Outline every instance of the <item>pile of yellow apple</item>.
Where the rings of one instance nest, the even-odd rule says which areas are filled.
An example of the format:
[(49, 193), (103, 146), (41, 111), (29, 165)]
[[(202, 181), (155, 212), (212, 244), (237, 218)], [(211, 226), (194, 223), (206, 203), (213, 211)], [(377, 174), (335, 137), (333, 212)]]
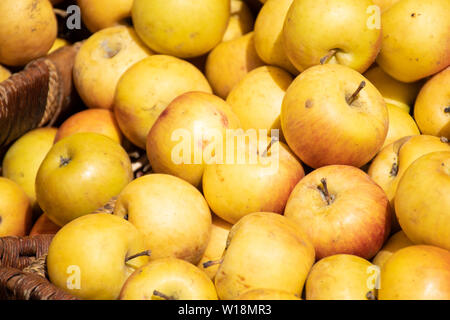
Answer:
[[(450, 299), (450, 0), (261, 0), (259, 12), (250, 10), (250, 1), (226, 0), (77, 0), (83, 22), (93, 34), (84, 41), (74, 63), (73, 81), (86, 110), (73, 114), (58, 128), (39, 128), (25, 134), (10, 147), (3, 159), (0, 183), (0, 236), (56, 233), (48, 251), (47, 268), (51, 283), (82, 299)], [(56, 20), (50, 0), (0, 0), (0, 64), (17, 68), (65, 43), (56, 39)], [(132, 145), (145, 151), (153, 172), (135, 179), (129, 151)], [(254, 158), (265, 161), (214, 161), (230, 150), (245, 160)], [(113, 214), (92, 212), (117, 197)], [(223, 145), (223, 139), (231, 131), (236, 132), (237, 145)], [(0, 81), (10, 76), (6, 68), (0, 66)], [(249, 132), (257, 132), (257, 145)]]

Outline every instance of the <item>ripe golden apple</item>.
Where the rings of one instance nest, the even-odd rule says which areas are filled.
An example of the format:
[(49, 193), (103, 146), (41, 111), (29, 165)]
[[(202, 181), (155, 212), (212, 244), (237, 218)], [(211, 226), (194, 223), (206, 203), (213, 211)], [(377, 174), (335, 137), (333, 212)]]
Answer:
[(199, 56), (206, 53), (212, 49), (221, 41), (227, 27), (230, 14), (230, 0), (204, 0), (190, 1), (168, 0), (163, 1), (157, 0), (134, 0), (132, 8), (132, 17), (134, 26), (138, 34), (151, 49), (159, 53), (170, 55), (182, 58), (187, 58)]
[(52, 46), (57, 36), (57, 23), (52, 4), (47, 0), (1, 0), (0, 5), (0, 63), (13, 66), (22, 66), (34, 59), (44, 56)]
[(413, 82), (436, 73), (450, 65), (450, 20), (448, 16), (450, 9), (450, 2), (446, 0), (425, 1), (419, 0), (402, 0), (395, 4), (382, 14), (381, 22), (383, 33), (382, 47), (376, 61), (384, 71), (396, 79), (405, 82)]
[(254, 29), (255, 47), (259, 56), (265, 63), (283, 68), (293, 74), (298, 74), (298, 70), (293, 66), (286, 54), (283, 39), (283, 29), (285, 18), (293, 0), (268, 0), (261, 9), (257, 17)]
[(363, 76), (350, 68), (337, 64), (327, 64), (312, 67), (302, 73), (296, 78), (288, 89), (284, 98), (280, 117), (283, 134), (289, 146), (296, 155), (310, 167), (317, 168), (325, 165), (340, 164), (361, 167), (372, 159), (383, 145), (388, 131), (388, 112), (383, 98), (376, 88)]
[(102, 134), (121, 144), (122, 138), (122, 134), (115, 119), (114, 114), (111, 110), (101, 109), (89, 109), (74, 114), (64, 121), (59, 128), (55, 138), (55, 143), (64, 138), (76, 133), (87, 132)]
[(339, 165), (332, 165), (317, 169), (305, 176), (296, 186), (289, 197), (284, 213), (285, 217), (292, 221), (311, 238), (318, 259), (337, 254), (350, 254), (359, 256), (365, 259), (371, 259), (379, 250), (390, 233), (391, 217), (388, 199), (384, 191), (363, 171), (355, 167)]
[(110, 214), (101, 213), (97, 214), (90, 214), (77, 218), (66, 225), (57, 232), (52, 241), (49, 248), (46, 263), (50, 282), (67, 292), (80, 298), (90, 300), (96, 299), (104, 300), (117, 299), (121, 289), (126, 280), (134, 271), (148, 262), (148, 256), (143, 256), (132, 257), (141, 253), (148, 254), (142, 234), (130, 223), (126, 220)]
[(163, 55), (154, 55), (137, 63), (127, 70), (118, 83), (114, 103), (114, 109), (116, 118), (121, 129), (124, 134), (132, 143), (145, 150), (147, 135), (159, 116), (174, 98), (184, 93), (191, 91), (199, 91), (211, 93), (211, 88), (203, 74), (198, 69), (188, 62), (174, 57)]
[(410, 240), (417, 244), (427, 244), (437, 246), (445, 249), (450, 250), (450, 151), (443, 151), (429, 153), (419, 158), (410, 165), (403, 175), (398, 185), (395, 198), (395, 207), (398, 220), (402, 229)]
[[(304, 171), (301, 164), (285, 145), (280, 142), (270, 143), (270, 149), (266, 156), (259, 159), (258, 155), (264, 154), (271, 140), (267, 138), (266, 142), (255, 146), (250, 142), (246, 145), (242, 143), (242, 147), (237, 144), (235, 156), (245, 158), (245, 161), (226, 161), (222, 163), (208, 164), (205, 168), (202, 183), (204, 195), (212, 211), (223, 219), (233, 224), (246, 215), (255, 212), (270, 212), (282, 214), (291, 191), (304, 176)], [(252, 161), (252, 152), (254, 156)]]
[(130, 160), (125, 150), (117, 143), (104, 135), (95, 133), (76, 133), (57, 142), (50, 150), (40, 166), (36, 179), (36, 194), (38, 204), (53, 222), (61, 226), (76, 218), (90, 213), (107, 203), (112, 197), (117, 196), (133, 177)]
[(3, 176), (16, 182), (25, 192), (29, 198), (34, 212), (39, 212), (39, 207), (36, 201), (35, 182), (38, 170), (42, 162), (51, 148), (57, 132), (56, 128), (47, 127), (35, 129), (30, 131), (14, 142), (5, 155), (3, 161)]
[(386, 73), (380, 67), (376, 65), (365, 72), (364, 75), (379, 91), (385, 100), (387, 104), (395, 105), (408, 113), (410, 112), (410, 107), (413, 105), (422, 85), (422, 81), (419, 81), (411, 83), (406, 83), (396, 80)]
[(382, 268), (388, 259), (396, 252), (401, 249), (409, 246), (414, 245), (407, 237), (403, 231), (398, 231), (397, 233), (393, 234), (374, 258), (372, 262), (379, 267)]
[(261, 288), (263, 289), (252, 289), (247, 291), (240, 295), (237, 299), (240, 300), (302, 300), (296, 295), (285, 291), (273, 289), (267, 289)]
[(232, 40), (237, 38), (247, 33), (252, 31), (253, 27), (254, 21), (252, 13), (247, 5), (244, 1), (238, 0), (231, 0), (230, 16), (227, 28), (222, 38), (222, 42)]
[(379, 6), (381, 13), (382, 13), (388, 9), (397, 2), (401, 0), (373, 0), (373, 3), (378, 6)]
[(194, 187), (187, 182), (174, 176), (159, 174), (149, 174), (132, 181), (120, 194), (116, 203), (114, 214), (127, 219), (144, 235), (146, 246), (152, 250), (151, 260), (166, 257), (174, 257), (186, 260), (194, 264), (198, 263), (207, 247), (211, 231), (211, 214), (208, 206), (202, 194)]
[(250, 71), (264, 64), (258, 56), (255, 49), (254, 40), (254, 33), (251, 32), (233, 40), (223, 42), (216, 46), (208, 55), (205, 68), (205, 73), (207, 78), (213, 89), (214, 93), (220, 97), (225, 99), (236, 84)]
[[(283, 39), (287, 56), (296, 68), (300, 71), (322, 63), (335, 63), (347, 66), (361, 73), (368, 69), (375, 59), (380, 49), (381, 43), (381, 27), (376, 24), (377, 16), (372, 20), (367, 12), (369, 7), (373, 4), (372, 0), (294, 0), (288, 11), (283, 28)], [(374, 11), (373, 15), (378, 14)]]
[(77, 3), (81, 10), (81, 16), (84, 23), (89, 30), (94, 33), (102, 29), (114, 26), (118, 24), (125, 24), (124, 20), (131, 16), (131, 11), (133, 0), (77, 0)]
[(48, 54), (49, 54), (57, 50), (62, 47), (70, 45), (70, 43), (66, 40), (61, 38), (57, 38), (54, 42), (51, 48), (49, 49)]
[(223, 300), (236, 299), (247, 290), (263, 288), (280, 290), (300, 296), (308, 273), (314, 261), (314, 248), (306, 235), (290, 220), (277, 213), (253, 213), (244, 217), (236, 224), (231, 229), (223, 259), (215, 278), (215, 284), (219, 298)]
[(423, 245), (416, 245), (401, 249), (392, 255), (381, 270), (381, 287), (378, 294), (378, 300), (450, 300), (450, 251), (436, 247)]
[(172, 174), (185, 180), (197, 187), (200, 186), (206, 161), (214, 161), (214, 154), (223, 155), (224, 141), (227, 129), (237, 129), (240, 125), (237, 117), (226, 102), (212, 94), (200, 92), (189, 92), (179, 96), (171, 102), (156, 121), (149, 133), (147, 139), (147, 155), (154, 172)]
[(306, 300), (368, 300), (373, 283), (371, 283), (370, 278), (373, 273), (372, 267), (372, 263), (360, 257), (347, 254), (337, 254), (322, 259), (313, 266), (308, 276), (306, 283)]
[(6, 178), (0, 177), (0, 237), (9, 236), (23, 236), (27, 235), (32, 223), (32, 212), (29, 199), (20, 186), (12, 180)]
[(11, 76), (11, 72), (7, 69), (1, 65), (0, 66), (0, 82), (1, 82), (7, 79)]
[[(405, 137), (383, 148), (374, 159), (369, 167), (368, 174), (386, 193), (390, 203), (393, 214), (394, 212), (394, 202), (398, 184), (404, 173), (410, 165), (410, 164), (423, 155), (436, 151), (450, 151), (450, 145), (433, 136), (425, 135), (417, 135), (415, 136)], [(399, 228), (395, 213), (393, 216), (393, 230), (397, 232)]]
[(74, 83), (80, 96), (85, 104), (91, 108), (102, 108), (111, 109), (113, 105), (115, 90), (120, 78), (125, 71), (134, 64), (152, 54), (141, 41), (131, 27), (121, 26), (115, 26), (99, 31), (86, 40), (81, 47), (76, 57), (73, 70), (73, 75)]
[(36, 221), (33, 226), (29, 234), (31, 236), (42, 234), (56, 234), (61, 228), (61, 227), (52, 222), (44, 212)]
[(417, 98), (414, 109), (414, 117), (422, 133), (432, 135), (445, 137), (450, 140), (450, 67), (448, 67), (434, 76), (424, 85)]
[(211, 233), (209, 241), (204, 253), (200, 261), (197, 266), (202, 270), (208, 275), (210, 279), (214, 279), (217, 272), (219, 266), (216, 264), (209, 266), (204, 267), (203, 263), (211, 261), (218, 261), (222, 256), (225, 249), (228, 236), (230, 230), (232, 225), (216, 216), (217, 215), (212, 215), (212, 222)]
[(389, 127), (387, 135), (384, 143), (382, 148), (404, 137), (416, 135), (420, 135), (419, 129), (413, 118), (406, 112), (395, 105), (388, 103), (385, 105), (387, 106), (389, 121)]
[(193, 265), (183, 260), (172, 258), (162, 258), (153, 261), (137, 270), (131, 275), (125, 283), (121, 291), (120, 296), (120, 300), (217, 300), (217, 294), (213, 282), (209, 279), (207, 275)]
[(226, 100), (240, 120), (241, 126), (244, 130), (251, 129), (267, 129), (270, 134), (270, 129), (276, 129), (281, 130), (280, 115), (282, 102), (287, 89), (292, 82), (292, 76), (287, 72), (277, 67), (269, 66), (262, 66), (251, 71), (237, 84), (229, 94)]

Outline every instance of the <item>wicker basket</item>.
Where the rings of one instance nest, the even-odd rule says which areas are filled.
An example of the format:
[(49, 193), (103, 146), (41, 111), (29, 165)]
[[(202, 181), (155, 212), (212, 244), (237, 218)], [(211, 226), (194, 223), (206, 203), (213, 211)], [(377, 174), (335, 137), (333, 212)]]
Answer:
[(0, 238), (0, 300), (76, 300), (76, 298), (66, 293), (49, 282), (46, 276), (45, 260), (49, 245), (54, 235), (39, 235), (30, 237), (6, 237)]
[[(0, 165), (4, 154), (11, 143), (30, 130), (40, 127), (53, 125), (58, 119), (63, 120), (73, 113), (77, 111), (77, 107), (73, 102), (77, 98), (72, 82), (72, 70), (76, 54), (80, 46), (80, 42), (70, 46), (64, 47), (45, 57), (31, 62), (21, 71), (14, 74), (8, 79), (0, 83), (0, 139)], [(54, 235), (39, 235), (30, 237), (0, 237), (0, 300), (71, 300), (77, 299), (51, 284), (47, 278), (45, 260), (49, 245)], [(130, 157), (135, 179), (151, 171), (144, 151), (134, 147), (126, 141), (126, 148)], [(112, 213), (115, 201), (114, 198), (103, 207), (96, 211)]]
[[(65, 292), (51, 283), (48, 278), (46, 263), (46, 259), (49, 247), (54, 235), (48, 234), (39, 235), (24, 237), (0, 237), (0, 300), (77, 300), (79, 299)], [(105, 213), (112, 214), (116, 203), (116, 196), (102, 207), (92, 213)]]
[(15, 140), (27, 132), (35, 128), (54, 124), (60, 115), (70, 112), (74, 93), (72, 81), (72, 70), (76, 53), (80, 46), (80, 42), (72, 46), (66, 46), (45, 57), (32, 61), (21, 71), (14, 74), (8, 79), (0, 83), (0, 129), (0, 158), (8, 146)]

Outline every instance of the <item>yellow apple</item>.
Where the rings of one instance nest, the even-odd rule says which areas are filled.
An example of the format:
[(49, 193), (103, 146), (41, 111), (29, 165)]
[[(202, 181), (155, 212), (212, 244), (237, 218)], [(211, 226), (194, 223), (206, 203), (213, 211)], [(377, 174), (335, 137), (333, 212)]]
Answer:
[(428, 244), (450, 250), (450, 151), (442, 151), (429, 153), (419, 158), (410, 165), (403, 175), (398, 185), (395, 198), (395, 207), (398, 220), (400, 225), (407, 236), (413, 242), (417, 244)]
[(112, 197), (117, 196), (133, 177), (130, 160), (125, 150), (117, 143), (104, 135), (95, 133), (76, 133), (57, 142), (50, 150), (40, 166), (36, 179), (36, 194), (38, 204), (53, 222), (61, 226), (76, 218), (90, 213), (107, 203)]
[(277, 67), (269, 66), (263, 66), (250, 71), (233, 89), (229, 94), (226, 100), (240, 120), (241, 126), (244, 130), (251, 129), (267, 129), (270, 134), (270, 129), (281, 129), (280, 120), (281, 105), (287, 89), (293, 81), (292, 76), (287, 72)]
[(205, 73), (207, 78), (213, 89), (214, 93), (220, 97), (225, 99), (236, 84), (250, 71), (264, 64), (258, 56), (255, 49), (254, 40), (254, 33), (251, 32), (233, 40), (223, 42), (216, 46), (208, 55), (205, 68)]
[[(236, 157), (245, 157), (245, 161), (226, 161), (222, 163), (208, 164), (204, 171), (202, 185), (205, 197), (212, 211), (223, 219), (233, 224), (246, 215), (255, 212), (270, 212), (282, 214), (292, 190), (304, 175), (304, 171), (301, 164), (285, 145), (280, 142), (270, 143), (270, 149), (265, 157), (260, 158), (257, 156), (264, 153), (270, 141), (268, 137), (266, 143), (255, 146), (250, 141), (249, 145), (236, 146)], [(255, 154), (252, 160), (252, 153)]]
[(365, 259), (370, 259), (379, 251), (389, 234), (391, 222), (391, 217), (388, 199), (384, 191), (363, 171), (355, 167), (339, 165), (332, 165), (317, 169), (307, 175), (296, 185), (289, 198), (284, 213), (285, 217), (291, 220), (310, 237), (316, 251), (317, 259), (337, 254), (350, 254), (359, 256)]
[(0, 5), (0, 63), (13, 66), (22, 66), (34, 59), (44, 56), (52, 46), (57, 36), (57, 23), (52, 4), (47, 0), (1, 0)]
[(445, 137), (450, 140), (450, 67), (448, 67), (434, 76), (424, 85), (417, 98), (414, 109), (414, 117), (422, 133), (432, 135)]
[(408, 113), (410, 112), (410, 107), (413, 105), (422, 85), (422, 81), (410, 83), (406, 83), (396, 80), (386, 73), (378, 66), (374, 66), (365, 72), (364, 75), (379, 91), (385, 100), (387, 104), (395, 105)]
[(337, 254), (322, 259), (313, 266), (308, 276), (306, 283), (306, 300), (368, 300), (371, 290), (371, 286), (370, 278), (373, 273), (372, 268), (372, 263), (360, 257), (346, 254)]
[(393, 5), (399, 1), (401, 0), (373, 0), (373, 3), (379, 7), (381, 12), (382, 13), (388, 9)]
[[(393, 212), (394, 212), (394, 202), (398, 184), (407, 168), (417, 159), (423, 155), (436, 151), (450, 151), (450, 145), (433, 136), (425, 135), (417, 135), (415, 136), (405, 137), (383, 148), (374, 159), (371, 164), (368, 171), (369, 176), (386, 192)], [(398, 224), (395, 213), (393, 216), (393, 230), (398, 232)]]
[(244, 1), (238, 0), (231, 0), (231, 7), (230, 16), (227, 28), (223, 36), (222, 41), (227, 41), (235, 39), (247, 33), (252, 31), (253, 27), (254, 21), (252, 13), (247, 5)]
[(172, 258), (160, 258), (152, 261), (134, 272), (125, 283), (121, 291), (120, 296), (120, 300), (217, 300), (217, 294), (213, 282), (209, 279), (207, 275), (193, 265), (183, 260)]
[(223, 300), (236, 299), (247, 290), (263, 288), (280, 290), (300, 296), (308, 273), (314, 262), (314, 249), (308, 238), (293, 222), (279, 214), (264, 212), (266, 213), (253, 213), (244, 217), (236, 224), (231, 229), (223, 259), (215, 278), (215, 284), (219, 298)]
[(4, 157), (2, 166), (3, 168), (3, 176), (16, 182), (25, 192), (29, 198), (34, 212), (39, 212), (39, 207), (36, 202), (35, 181), (38, 170), (42, 162), (53, 145), (57, 129), (49, 127), (35, 129), (30, 131), (17, 140), (8, 150)]
[(377, 265), (380, 268), (382, 268), (386, 262), (394, 253), (403, 248), (413, 245), (413, 243), (407, 237), (403, 231), (399, 231), (392, 235), (382, 248), (373, 259), (373, 264)]
[(114, 110), (116, 118), (121, 129), (124, 134), (132, 143), (141, 148), (145, 149), (147, 135), (158, 117), (174, 98), (184, 93), (191, 91), (199, 91), (211, 93), (211, 88), (203, 74), (198, 69), (188, 62), (174, 57), (163, 55), (154, 55), (135, 64), (125, 72), (118, 84), (114, 101)]
[(6, 178), (0, 177), (0, 237), (11, 236), (23, 236), (27, 235), (31, 227), (32, 221), (32, 212), (29, 199), (20, 186), (12, 180)]
[(1, 82), (7, 79), (11, 76), (11, 72), (6, 68), (1, 65), (0, 66), (0, 82)]
[(208, 93), (198, 92), (189, 92), (179, 96), (171, 102), (156, 121), (149, 133), (147, 139), (147, 155), (154, 172), (171, 174), (181, 178), (196, 186), (200, 186), (206, 162), (215, 160), (214, 154), (223, 155), (223, 141), (226, 136), (227, 129), (237, 129), (240, 125), (237, 117), (226, 102), (218, 97)]
[(188, 58), (203, 55), (212, 49), (221, 41), (227, 27), (230, 14), (230, 0), (204, 0), (190, 1), (168, 0), (163, 1), (157, 0), (134, 0), (132, 8), (132, 17), (135, 29), (144, 42), (153, 50), (159, 53), (170, 55), (182, 58)]
[(288, 11), (283, 28), (283, 39), (287, 55), (294, 66), (300, 71), (304, 70), (312, 66), (324, 63), (338, 63), (349, 67), (361, 73), (368, 69), (375, 59), (380, 49), (382, 35), (380, 26), (376, 24), (377, 17), (372, 21), (367, 12), (368, 8), (373, 4), (372, 0), (294, 0)]
[(152, 250), (152, 259), (167, 257), (174, 257), (186, 260), (192, 263), (197, 264), (201, 258), (208, 244), (211, 231), (211, 214), (208, 206), (202, 194), (194, 187), (184, 180), (173, 176), (161, 174), (149, 174), (135, 180), (125, 187), (118, 197), (115, 207), (114, 214), (127, 219), (143, 233), (147, 247)]
[(381, 22), (383, 33), (382, 47), (376, 61), (384, 71), (396, 79), (405, 82), (413, 82), (436, 73), (450, 65), (450, 45), (448, 40), (450, 36), (450, 20), (448, 16), (450, 9), (450, 2), (446, 0), (425, 1), (419, 0), (402, 0), (395, 4), (382, 14)]
[(36, 221), (33, 226), (29, 234), (31, 236), (42, 234), (56, 234), (61, 228), (61, 227), (52, 222), (44, 212)]
[(406, 112), (395, 105), (388, 103), (385, 105), (387, 106), (389, 121), (389, 127), (387, 135), (384, 143), (382, 148), (404, 137), (416, 135), (420, 135), (419, 129), (413, 118)]
[(85, 104), (91, 108), (102, 108), (111, 109), (113, 105), (115, 91), (118, 82), (123, 73), (134, 64), (152, 54), (140, 40), (132, 28), (124, 26), (117, 26), (102, 30), (89, 37), (82, 45), (76, 57), (73, 70), (73, 75), (74, 83), (80, 96)]
[(204, 263), (211, 261), (215, 261), (220, 260), (226, 247), (226, 243), (230, 229), (231, 229), (232, 225), (216, 216), (217, 215), (213, 215), (212, 220), (211, 235), (208, 244), (200, 261), (197, 266), (207, 274), (210, 279), (214, 279), (217, 272), (219, 266), (217, 264), (209, 266), (204, 266)]
[(392, 255), (381, 270), (381, 287), (378, 293), (378, 300), (450, 300), (450, 252), (444, 249), (431, 246), (419, 245), (402, 248)]
[(89, 300), (98, 299), (104, 300), (117, 299), (121, 289), (126, 280), (134, 271), (148, 262), (148, 256), (143, 256), (132, 257), (144, 253), (149, 255), (148, 249), (144, 244), (143, 236), (133, 225), (124, 219), (105, 213), (90, 214), (77, 218), (66, 225), (57, 232), (50, 245), (46, 262), (49, 278), (52, 283), (67, 292), (80, 298)]
[(249, 290), (240, 295), (237, 299), (240, 300), (302, 300), (296, 295), (285, 291), (273, 289), (267, 289), (261, 288), (263, 289), (255, 289)]
[(114, 114), (111, 110), (101, 109), (89, 109), (74, 114), (68, 118), (61, 124), (55, 137), (55, 143), (64, 138), (76, 133), (85, 132), (89, 132), (102, 134), (121, 144), (122, 138), (122, 134), (115, 119)]
[(131, 11), (133, 0), (77, 0), (77, 3), (81, 10), (81, 16), (84, 23), (91, 32), (96, 32), (102, 29), (114, 26), (118, 24), (124, 24), (125, 19), (131, 16)]
[(282, 36), (283, 27), (286, 15), (293, 0), (268, 0), (260, 10), (256, 20), (254, 29), (255, 45), (256, 50), (259, 56), (265, 63), (283, 68), (293, 74), (298, 74), (298, 70), (293, 66), (286, 54)]
[(359, 73), (348, 67), (337, 64), (327, 64), (312, 67), (302, 73), (296, 78), (288, 89), (284, 98), (280, 117), (283, 134), (289, 146), (296, 155), (310, 167), (317, 168), (325, 165), (340, 164), (361, 167), (372, 159), (383, 145), (388, 131), (388, 112), (383, 98), (377, 89), (365, 78)]
[(54, 42), (51, 48), (49, 49), (48, 54), (49, 54), (57, 50), (62, 47), (70, 45), (70, 43), (66, 40), (61, 38), (57, 38)]

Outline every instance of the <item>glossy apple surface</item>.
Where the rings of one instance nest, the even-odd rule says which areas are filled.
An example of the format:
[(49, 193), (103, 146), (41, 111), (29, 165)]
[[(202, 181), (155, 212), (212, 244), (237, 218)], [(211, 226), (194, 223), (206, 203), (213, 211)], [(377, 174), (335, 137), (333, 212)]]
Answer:
[(350, 254), (359, 256), (365, 259), (370, 259), (379, 251), (389, 234), (391, 225), (391, 218), (389, 202), (385, 192), (363, 171), (355, 167), (339, 165), (332, 165), (317, 169), (305, 176), (296, 186), (289, 197), (284, 213), (285, 217), (291, 220), (310, 237), (316, 251), (317, 259), (337, 254)]
[(78, 133), (61, 140), (52, 147), (40, 166), (36, 179), (36, 194), (39, 205), (52, 221), (61, 226), (76, 218), (90, 213), (106, 204), (112, 197), (117, 196), (133, 177), (130, 160), (125, 150), (117, 143), (104, 135), (93, 133)]

